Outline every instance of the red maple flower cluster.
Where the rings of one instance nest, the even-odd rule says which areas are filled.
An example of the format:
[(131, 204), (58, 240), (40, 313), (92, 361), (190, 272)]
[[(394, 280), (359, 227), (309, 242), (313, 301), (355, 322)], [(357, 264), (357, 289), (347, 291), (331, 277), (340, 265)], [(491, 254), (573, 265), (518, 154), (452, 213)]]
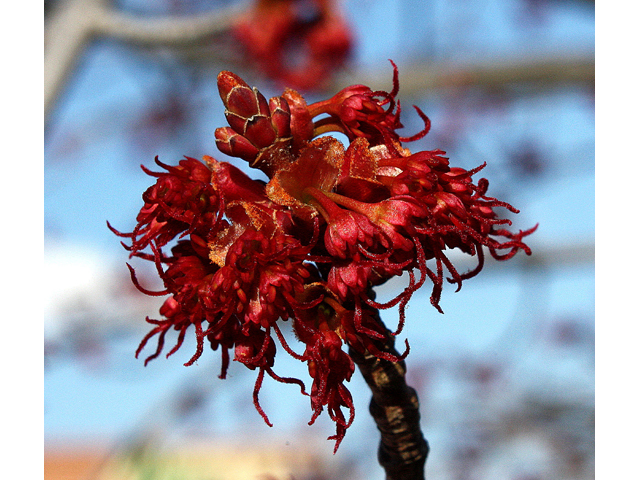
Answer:
[[(412, 153), (402, 143), (425, 136), (429, 129), (429, 119), (418, 109), (426, 127), (413, 137), (400, 137), (397, 69), (394, 64), (394, 89), (390, 92), (377, 92), (361, 85), (350, 86), (328, 100), (308, 105), (300, 94), (290, 89), (269, 100), (230, 71), (218, 74), (218, 85), (229, 126), (216, 129), (215, 136), (220, 151), (245, 160), (268, 175), (268, 183), (254, 180), (233, 165), (204, 156), (204, 163), (188, 157), (174, 167), (155, 161), (165, 172), (144, 171), (158, 179), (143, 195), (144, 203), (132, 233), (113, 232), (130, 240), (129, 255), (154, 262), (165, 289), (154, 293), (141, 286), (131, 266), (132, 281), (143, 293), (168, 296), (160, 310), (163, 320), (147, 319), (154, 327), (140, 344), (136, 357), (150, 338), (157, 336), (157, 348), (145, 363), (161, 354), (167, 332), (177, 331), (177, 341), (166, 357), (178, 351), (189, 328), (194, 327), (198, 348), (186, 365), (191, 365), (202, 355), (206, 343), (222, 352), (221, 378), (225, 378), (233, 350), (233, 359), (258, 372), (254, 390), (254, 404), (266, 422), (270, 423), (257, 398), (265, 373), (280, 382), (297, 384), (311, 400), (312, 424), (325, 408), (336, 425), (336, 450), (355, 416), (351, 394), (345, 385), (354, 373), (354, 364), (344, 346), (390, 361), (401, 361), (409, 351), (397, 357), (375, 346), (390, 334), (375, 316), (375, 309), (399, 308), (399, 324), (394, 336), (401, 331), (409, 298), (426, 283), (431, 283), (431, 303), (438, 310), (445, 277), (459, 289), (463, 281), (478, 274), (483, 266), (485, 249), (497, 260), (508, 260), (520, 250), (531, 253), (522, 238), (536, 229), (512, 233), (506, 228), (511, 222), (495, 214), (497, 206), (518, 213), (511, 205), (487, 196), (488, 181), (471, 179), (484, 165), (469, 171), (451, 166), (441, 150)], [(301, 380), (280, 376), (273, 371), (277, 345), (307, 365), (313, 383), (308, 394)], [(408, 283), (391, 301), (376, 302), (372, 288), (406, 273)], [(476, 269), (460, 273), (445, 253), (454, 248), (479, 259)], [(298, 354), (286, 342), (281, 322), (290, 321), (297, 338), (306, 348)], [(327, 132), (342, 132), (350, 139), (347, 147)]]
[(334, 70), (344, 62), (351, 50), (353, 41), (350, 27), (337, 7), (336, 0), (256, 0), (251, 8), (236, 21), (233, 30), (234, 36), (243, 47), (246, 53), (267, 76), (291, 87), (302, 89), (312, 89), (321, 86)]

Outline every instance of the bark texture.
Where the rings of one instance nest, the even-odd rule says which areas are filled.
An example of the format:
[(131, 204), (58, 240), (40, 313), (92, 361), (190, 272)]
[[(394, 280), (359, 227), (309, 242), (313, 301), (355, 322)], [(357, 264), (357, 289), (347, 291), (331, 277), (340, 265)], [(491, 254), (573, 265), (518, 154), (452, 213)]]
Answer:
[[(425, 480), (424, 469), (429, 450), (429, 446), (422, 433), (420, 426), (419, 404), (416, 390), (407, 385), (405, 380), (406, 366), (404, 361), (396, 362), (380, 359), (369, 353), (361, 354), (350, 348), (350, 354), (372, 392), (370, 411), (381, 434), (378, 455), (379, 462), (386, 472), (386, 480)], [(388, 332), (385, 344), (380, 342), (377, 347), (382, 351), (388, 352), (396, 356), (400, 356), (394, 345), (394, 337)], [(382, 321), (377, 314), (378, 321)]]

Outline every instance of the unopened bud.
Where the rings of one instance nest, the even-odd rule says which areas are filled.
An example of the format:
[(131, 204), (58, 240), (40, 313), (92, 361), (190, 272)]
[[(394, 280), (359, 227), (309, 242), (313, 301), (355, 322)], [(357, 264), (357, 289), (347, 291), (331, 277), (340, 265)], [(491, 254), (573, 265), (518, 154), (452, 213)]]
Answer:
[(284, 97), (272, 97), (269, 102), (269, 108), (271, 115), (271, 122), (276, 132), (278, 138), (285, 138), (290, 136), (291, 132), (290, 124), (291, 116), (289, 105)]
[(221, 152), (234, 157), (238, 157), (250, 162), (252, 162), (256, 157), (259, 151), (254, 145), (241, 135), (229, 127), (222, 127), (215, 130), (216, 145)]

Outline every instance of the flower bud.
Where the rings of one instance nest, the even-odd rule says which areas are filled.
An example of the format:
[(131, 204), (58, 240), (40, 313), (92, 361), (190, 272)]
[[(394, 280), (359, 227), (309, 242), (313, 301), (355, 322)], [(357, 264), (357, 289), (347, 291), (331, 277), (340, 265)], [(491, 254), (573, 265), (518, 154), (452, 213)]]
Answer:
[(227, 110), (240, 117), (248, 118), (257, 114), (268, 115), (268, 104), (265, 98), (257, 89), (253, 89), (243, 80), (239, 76), (227, 71), (221, 71), (217, 78), (219, 94)]
[(291, 134), (290, 122), (291, 116), (289, 105), (284, 97), (272, 97), (269, 102), (269, 108), (271, 116), (271, 122), (276, 132), (277, 137), (282, 138), (289, 137)]
[(230, 72), (223, 71), (218, 76), (218, 90), (226, 108), (225, 115), (230, 127), (216, 130), (216, 141), (219, 148), (223, 153), (241, 158), (249, 162), (252, 167), (261, 169), (271, 176), (279, 165), (289, 163), (290, 159), (287, 153), (292, 143), (290, 122), (291, 114), (289, 105), (284, 97), (275, 97), (268, 101), (256, 88), (252, 88), (238, 76)]
[(253, 144), (244, 137), (229, 127), (222, 127), (215, 130), (216, 144), (220, 151), (230, 156), (238, 157), (250, 162), (256, 157), (259, 151)]

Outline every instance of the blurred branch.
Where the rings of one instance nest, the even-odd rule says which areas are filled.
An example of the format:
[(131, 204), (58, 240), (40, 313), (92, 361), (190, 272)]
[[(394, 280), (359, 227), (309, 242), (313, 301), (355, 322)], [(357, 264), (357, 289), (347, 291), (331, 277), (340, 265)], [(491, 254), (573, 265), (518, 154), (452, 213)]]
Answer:
[(151, 46), (172, 46), (196, 44), (227, 29), (231, 21), (240, 10), (236, 7), (222, 9), (200, 15), (187, 17), (141, 18), (114, 10), (111, 0), (66, 0), (56, 7), (45, 24), (44, 95), (45, 120), (50, 113), (58, 96), (84, 49), (92, 39), (100, 36), (122, 40), (126, 42)]
[(57, 96), (75, 66), (77, 60), (91, 35), (92, 19), (96, 13), (98, 1), (94, 0), (69, 0), (61, 5), (56, 5), (56, 10), (45, 24), (44, 38), (45, 42), (44, 71), (44, 112), (46, 120)]
[[(401, 67), (400, 86), (403, 95), (446, 88), (476, 86), (481, 87), (493, 87), (511, 84), (530, 84), (545, 88), (562, 83), (574, 83), (593, 84), (595, 80), (595, 59), (593, 55), (578, 57), (570, 57), (546, 58), (538, 61), (530, 60), (490, 62), (480, 65), (462, 65), (456, 66), (431, 63), (417, 63)], [(378, 72), (355, 72), (335, 78), (334, 88), (338, 90), (349, 84), (364, 83), (375, 89), (388, 89), (391, 83), (392, 68), (386, 64)]]
[[(595, 242), (576, 240), (572, 243), (555, 244), (543, 243), (538, 244), (534, 243), (530, 245), (533, 252), (531, 256), (521, 255), (518, 262), (514, 260), (510, 265), (506, 265), (502, 262), (487, 258), (483, 272), (504, 272), (506, 268), (517, 268), (537, 266), (566, 267), (580, 267), (595, 264)], [(477, 259), (457, 250), (452, 250), (448, 255), (457, 268), (463, 271), (473, 269), (477, 263)], [(495, 268), (500, 265), (499, 269)]]
[(198, 43), (209, 39), (214, 35), (225, 31), (239, 12), (237, 6), (192, 17), (158, 18), (137, 18), (115, 11), (107, 11), (97, 19), (95, 27), (98, 34), (137, 44), (158, 46), (162, 45), (173, 46)]

